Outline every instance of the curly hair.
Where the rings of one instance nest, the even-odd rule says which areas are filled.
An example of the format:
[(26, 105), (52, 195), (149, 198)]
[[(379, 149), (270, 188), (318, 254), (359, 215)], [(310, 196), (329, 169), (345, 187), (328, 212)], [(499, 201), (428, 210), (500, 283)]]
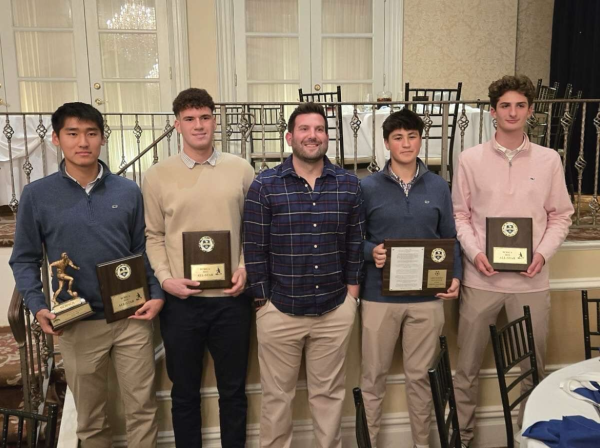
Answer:
[(491, 83), (489, 87), (489, 91), (488, 95), (490, 99), (491, 106), (495, 109), (499, 100), (499, 98), (509, 91), (515, 91), (525, 96), (528, 101), (528, 106), (532, 105), (535, 95), (535, 88), (531, 80), (527, 76), (523, 75), (514, 76), (508, 75), (502, 76), (502, 78)]
[(207, 106), (213, 113), (215, 109), (215, 104), (210, 94), (205, 89), (189, 88), (188, 89), (181, 91), (173, 101), (173, 111), (175, 116), (179, 116), (179, 113), (184, 110), (190, 108), (199, 109)]
[(299, 105), (294, 111), (293, 111), (289, 118), (288, 123), (288, 132), (292, 133), (294, 129), (296, 117), (300, 115), (316, 113), (323, 117), (325, 125), (325, 132), (328, 133), (328, 121), (324, 110), (322, 105), (310, 102)]

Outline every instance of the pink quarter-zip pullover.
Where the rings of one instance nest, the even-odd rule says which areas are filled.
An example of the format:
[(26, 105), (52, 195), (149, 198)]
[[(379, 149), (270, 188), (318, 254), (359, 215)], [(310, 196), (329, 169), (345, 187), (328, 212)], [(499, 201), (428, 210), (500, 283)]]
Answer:
[[(511, 161), (497, 146), (495, 139), (466, 150), (459, 157), (459, 164), (453, 180), (452, 195), (457, 234), (464, 253), (464, 267), (463, 284), (472, 288), (498, 292), (535, 292), (549, 289), (549, 260), (556, 252), (568, 234), (573, 208), (566, 187), (560, 156), (554, 150), (530, 143), (525, 135), (526, 143), (522, 151), (518, 152)], [(542, 270), (533, 278), (528, 278), (518, 273), (502, 272), (488, 278), (477, 271), (473, 262), (478, 253), (486, 251), (486, 217), (531, 217), (533, 222), (533, 252), (539, 252), (546, 262)]]

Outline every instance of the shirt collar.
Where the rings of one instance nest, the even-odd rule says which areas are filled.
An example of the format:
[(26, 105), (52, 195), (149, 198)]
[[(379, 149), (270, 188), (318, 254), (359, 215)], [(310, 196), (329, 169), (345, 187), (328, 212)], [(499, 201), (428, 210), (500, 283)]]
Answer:
[[(298, 176), (294, 169), (293, 164), (293, 155), (291, 155), (279, 166), (279, 177), (284, 177), (292, 174), (298, 177)], [(327, 175), (336, 176), (336, 167), (330, 161), (326, 155), (323, 159), (324, 163), (323, 171), (320, 177)]]
[(492, 144), (494, 148), (495, 149), (500, 151), (506, 154), (508, 152), (512, 152), (516, 153), (526, 149), (529, 147), (529, 140), (527, 134), (523, 133), (523, 141), (519, 147), (513, 150), (504, 147), (497, 142), (495, 135), (494, 136), (492, 140)]
[(180, 154), (181, 158), (184, 163), (189, 169), (193, 169), (195, 165), (203, 165), (208, 164), (214, 167), (220, 155), (220, 152), (213, 148), (213, 151), (210, 157), (206, 161), (202, 162), (197, 162), (190, 157), (182, 150)]
[[(391, 168), (391, 163), (387, 165), (387, 169), (388, 173), (395, 181), (400, 182), (398, 183), (403, 182), (401, 178), (395, 174)], [(415, 181), (415, 180), (419, 175), (419, 171), (420, 167), (418, 162), (417, 161), (415, 174), (409, 183), (411, 183)]]
[(65, 166), (64, 170), (66, 175), (71, 179), (74, 181), (88, 192), (89, 192), (94, 185), (95, 184), (100, 180), (103, 175), (104, 171), (103, 167), (101, 163), (98, 163), (99, 171), (97, 177), (92, 181), (85, 186), (82, 186), (74, 177), (69, 174)]

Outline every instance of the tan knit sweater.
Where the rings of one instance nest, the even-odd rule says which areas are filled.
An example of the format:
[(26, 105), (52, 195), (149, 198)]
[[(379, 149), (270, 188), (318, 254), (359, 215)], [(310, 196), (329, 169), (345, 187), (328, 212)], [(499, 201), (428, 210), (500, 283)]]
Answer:
[[(231, 238), (231, 255), (233, 272), (239, 266), (243, 266), (243, 260), (241, 242), (241, 231), (245, 196), (254, 178), (254, 172), (251, 166), (246, 160), (234, 155), (224, 153), (219, 156), (215, 165), (196, 165), (191, 169), (184, 164), (180, 155), (175, 155), (152, 167), (146, 172), (143, 184), (147, 241), (146, 246), (150, 262), (161, 285), (168, 278), (184, 278), (182, 231), (230, 230)], [(196, 295), (200, 296), (226, 296), (219, 290), (208, 290)]]

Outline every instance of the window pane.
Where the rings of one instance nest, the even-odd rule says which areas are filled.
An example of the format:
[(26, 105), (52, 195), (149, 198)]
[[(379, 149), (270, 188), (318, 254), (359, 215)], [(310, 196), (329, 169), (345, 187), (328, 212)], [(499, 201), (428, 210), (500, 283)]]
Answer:
[(155, 0), (97, 0), (98, 20), (99, 29), (130, 30), (156, 30)]
[(38, 27), (61, 28), (69, 28), (73, 26), (72, 17), (71, 0), (12, 0), (13, 21), (14, 27)]
[(248, 84), (248, 102), (298, 102), (298, 94), (299, 84)]
[(296, 80), (299, 78), (298, 55), (298, 38), (253, 38), (249, 37), (247, 40), (247, 80)]
[(298, 5), (297, 0), (246, 0), (246, 32), (263, 32), (298, 33)]
[[(111, 134), (109, 138), (108, 146), (111, 171), (115, 172), (120, 169), (123, 158), (122, 148), (124, 143), (126, 164), (138, 155), (138, 148), (137, 139), (132, 128), (123, 131), (111, 127)], [(153, 151), (151, 148), (135, 165), (136, 174), (139, 174), (140, 165), (143, 172), (152, 165), (153, 157)], [(151, 129), (144, 128), (140, 138), (140, 153), (145, 149), (153, 142)], [(156, 129), (155, 136), (158, 137), (162, 132)], [(159, 147), (161, 158), (163, 160), (162, 148)], [(131, 166), (127, 172), (133, 172)]]
[[(146, 83), (142, 82), (106, 82), (104, 86), (105, 87), (106, 103), (105, 109), (106, 113), (149, 112), (157, 112), (161, 111), (160, 102), (159, 82), (150, 82)], [(128, 116), (124, 118), (124, 126), (135, 126), (135, 118)], [(140, 125), (150, 125), (151, 122), (150, 117), (139, 116)], [(118, 117), (111, 117), (108, 123), (112, 126), (119, 126), (119, 122)]]
[(341, 85), (342, 94), (342, 98), (343, 102), (365, 102), (367, 94), (372, 94), (372, 84), (323, 84), (323, 91), (330, 92), (336, 91), (337, 85)]
[(73, 78), (76, 76), (76, 68), (74, 56), (74, 48), (72, 32), (29, 32), (17, 31), (15, 34), (18, 74), (21, 77), (40, 77)]
[(323, 80), (372, 80), (372, 38), (361, 38), (357, 39), (347, 38), (324, 38), (322, 41), (322, 62)]
[(133, 34), (101, 33), (100, 38), (103, 78), (158, 78), (158, 57), (157, 38), (155, 34)]
[(372, 0), (322, 0), (322, 33), (372, 33)]
[(22, 112), (52, 112), (65, 103), (78, 100), (77, 86), (75, 82), (43, 82), (19, 81), (21, 109)]

